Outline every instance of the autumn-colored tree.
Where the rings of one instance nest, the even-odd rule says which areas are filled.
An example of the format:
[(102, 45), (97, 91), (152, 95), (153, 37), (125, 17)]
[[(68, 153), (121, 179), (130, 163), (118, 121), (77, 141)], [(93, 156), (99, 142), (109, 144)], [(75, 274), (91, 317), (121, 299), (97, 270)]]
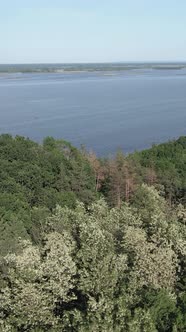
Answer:
[(100, 188), (103, 180), (104, 180), (105, 176), (105, 171), (106, 171), (104, 166), (101, 162), (96, 156), (96, 154), (92, 151), (87, 154), (87, 157), (94, 171), (95, 177), (95, 188), (97, 192)]
[(109, 201), (110, 201), (113, 206), (121, 207), (122, 201), (124, 201), (129, 202), (132, 195), (136, 186), (136, 174), (131, 161), (126, 158), (122, 152), (118, 152), (115, 158), (116, 159), (111, 159), (107, 161), (107, 177), (108, 189), (107, 187)]

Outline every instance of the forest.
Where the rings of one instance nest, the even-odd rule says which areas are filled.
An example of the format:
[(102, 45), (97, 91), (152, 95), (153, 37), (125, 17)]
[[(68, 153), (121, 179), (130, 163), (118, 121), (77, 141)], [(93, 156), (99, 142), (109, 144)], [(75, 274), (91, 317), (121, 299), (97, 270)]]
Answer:
[(112, 158), (98, 158), (94, 152), (87, 151), (84, 147), (77, 149), (68, 142), (48, 137), (40, 144), (20, 136), (13, 137), (4, 133), (0, 138), (0, 317), (0, 331), (5, 332), (162, 332), (186, 332), (186, 136), (169, 142), (153, 146), (149, 149), (125, 155), (121, 150)]

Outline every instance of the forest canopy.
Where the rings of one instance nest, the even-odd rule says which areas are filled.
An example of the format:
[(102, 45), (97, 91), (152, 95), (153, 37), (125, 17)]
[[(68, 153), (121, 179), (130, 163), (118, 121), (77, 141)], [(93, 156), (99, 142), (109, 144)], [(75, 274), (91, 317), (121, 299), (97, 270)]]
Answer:
[(186, 137), (181, 137), (177, 140), (155, 146), (150, 149), (125, 155), (120, 150), (114, 158), (97, 158), (95, 154), (84, 149), (78, 150), (66, 141), (47, 137), (42, 145), (20, 136), (13, 137), (7, 134), (0, 136), (0, 269), (0, 330), (18, 332), (72, 331), (77, 332), (150, 332), (161, 331), (174, 332), (186, 330), (186, 174)]

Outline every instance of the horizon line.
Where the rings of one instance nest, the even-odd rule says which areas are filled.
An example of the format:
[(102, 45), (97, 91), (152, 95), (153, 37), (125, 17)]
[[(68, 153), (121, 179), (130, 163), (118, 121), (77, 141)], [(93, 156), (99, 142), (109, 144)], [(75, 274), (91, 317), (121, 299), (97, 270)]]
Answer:
[(157, 64), (167, 64), (186, 64), (186, 60), (171, 60), (145, 60), (141, 61), (102, 61), (98, 62), (100, 61), (93, 62), (95, 61), (91, 61), (69, 62), (15, 62), (17, 63), (9, 62), (7, 63), (3, 62), (1, 63), (0, 61), (0, 65), (46, 65), (61, 65), (65, 64), (69, 65), (86, 64)]

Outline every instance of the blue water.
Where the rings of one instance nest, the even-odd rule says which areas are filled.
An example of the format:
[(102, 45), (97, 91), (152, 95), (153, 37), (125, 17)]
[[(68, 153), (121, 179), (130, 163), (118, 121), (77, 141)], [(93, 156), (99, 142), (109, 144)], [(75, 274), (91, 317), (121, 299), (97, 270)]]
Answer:
[(85, 145), (88, 149), (92, 149), (99, 155), (106, 155), (115, 153), (119, 148), (126, 152), (148, 147), (152, 144), (161, 142), (186, 134), (186, 69), (176, 70), (152, 70), (134, 70), (112, 73), (99, 72), (32, 74), (9, 74), (0, 76), (0, 133), (7, 133), (23, 135), (40, 142), (47, 136), (52, 136), (70, 141), (75, 146)]

